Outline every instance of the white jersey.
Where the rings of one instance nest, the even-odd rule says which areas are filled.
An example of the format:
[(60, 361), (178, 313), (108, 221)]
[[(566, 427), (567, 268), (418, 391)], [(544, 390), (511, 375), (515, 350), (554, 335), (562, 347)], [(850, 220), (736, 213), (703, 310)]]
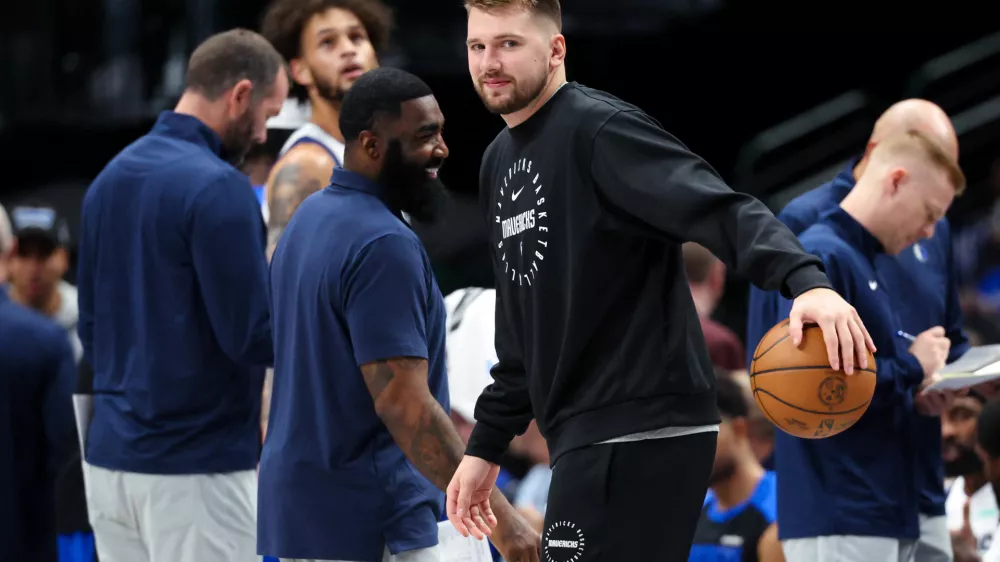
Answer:
[(447, 338), (446, 343), (449, 392), (452, 410), (470, 422), (474, 421), (474, 411), (477, 400), (484, 389), (493, 382), (490, 370), (498, 361), (494, 345), (496, 293), (494, 289), (472, 288), (463, 288), (450, 293), (445, 299), (447, 318)]
[[(982, 557), (989, 550), (998, 525), (998, 508), (995, 496), (991, 485), (988, 483), (975, 491), (971, 498), (969, 508), (969, 521), (972, 532), (976, 539), (979, 553)], [(947, 521), (949, 531), (956, 532), (960, 530), (963, 524), (963, 509), (967, 499), (963, 477), (957, 477), (949, 489), (945, 504)]]

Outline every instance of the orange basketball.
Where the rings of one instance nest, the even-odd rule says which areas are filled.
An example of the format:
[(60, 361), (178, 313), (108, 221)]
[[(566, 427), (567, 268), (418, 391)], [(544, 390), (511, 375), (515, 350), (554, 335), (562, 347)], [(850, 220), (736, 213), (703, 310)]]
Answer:
[(856, 367), (851, 377), (831, 368), (821, 329), (816, 325), (805, 325), (801, 347), (794, 346), (788, 332), (789, 320), (785, 319), (768, 331), (756, 349), (750, 368), (751, 388), (755, 399), (762, 411), (774, 424), (787, 433), (800, 438), (816, 439), (833, 436), (851, 427), (865, 413), (872, 399), (876, 382), (876, 368), (874, 356), (868, 351), (868, 367), (863, 370)]

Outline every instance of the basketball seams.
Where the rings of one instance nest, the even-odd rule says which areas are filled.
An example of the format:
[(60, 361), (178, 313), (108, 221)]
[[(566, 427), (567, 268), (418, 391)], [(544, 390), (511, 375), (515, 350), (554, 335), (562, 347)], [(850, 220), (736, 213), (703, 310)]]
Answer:
[[(754, 395), (758, 392), (772, 398), (782, 404), (789, 407), (802, 412), (816, 415), (827, 416), (833, 416), (849, 414), (857, 411), (860, 409), (866, 409), (872, 400), (870, 399), (855, 407), (846, 410), (836, 411), (820, 411), (807, 409), (797, 406), (782, 399), (773, 393), (765, 389), (757, 389)], [(759, 405), (761, 402), (757, 399)]]
[[(811, 366), (803, 366), (783, 367), (773, 368), (756, 372), (750, 372), (750, 378), (752, 379), (758, 375), (762, 375), (776, 372), (791, 371), (827, 370), (834, 374), (841, 372), (839, 371), (835, 371), (828, 365), (815, 365)], [(857, 368), (854, 372), (866, 372), (874, 374), (878, 374), (876, 370), (868, 368), (863, 369)], [(844, 375), (847, 376), (854, 376), (852, 375)]]

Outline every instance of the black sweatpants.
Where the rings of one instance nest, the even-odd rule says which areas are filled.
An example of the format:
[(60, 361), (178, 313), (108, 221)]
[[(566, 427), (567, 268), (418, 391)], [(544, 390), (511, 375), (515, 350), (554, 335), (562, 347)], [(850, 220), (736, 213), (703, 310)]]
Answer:
[(687, 562), (692, 541), (704, 500), (715, 455), (717, 432), (709, 432), (676, 437), (629, 442), (593, 445), (568, 452), (559, 458), (553, 469), (542, 540), (542, 562)]

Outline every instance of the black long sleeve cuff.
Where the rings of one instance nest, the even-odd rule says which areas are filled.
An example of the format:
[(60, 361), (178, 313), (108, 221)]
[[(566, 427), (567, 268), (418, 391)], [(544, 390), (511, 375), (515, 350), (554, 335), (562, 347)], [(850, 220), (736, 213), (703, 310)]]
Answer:
[(834, 288), (822, 268), (814, 263), (807, 263), (792, 270), (787, 276), (782, 286), (781, 292), (784, 297), (790, 299), (796, 298), (803, 293), (809, 290), (817, 288), (827, 288), (832, 290)]
[(483, 459), (490, 463), (499, 465), (504, 454), (507, 450), (514, 435), (495, 428), (482, 422), (476, 422), (470, 437), (466, 451), (466, 455)]

